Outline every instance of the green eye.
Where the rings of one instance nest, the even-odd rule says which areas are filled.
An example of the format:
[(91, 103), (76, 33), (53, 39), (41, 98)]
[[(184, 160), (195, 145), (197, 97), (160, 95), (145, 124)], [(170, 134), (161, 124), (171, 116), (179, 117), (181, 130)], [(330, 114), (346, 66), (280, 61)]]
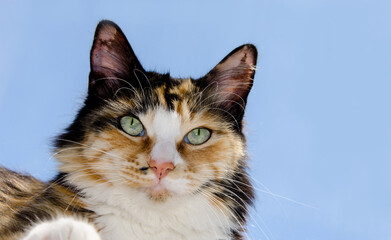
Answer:
[(209, 139), (211, 135), (211, 131), (205, 128), (196, 128), (192, 130), (185, 136), (184, 141), (190, 144), (195, 145), (199, 145), (204, 143)]
[(132, 136), (140, 136), (144, 135), (145, 132), (142, 124), (138, 119), (130, 116), (125, 116), (120, 119), (120, 123), (123, 130), (127, 133)]

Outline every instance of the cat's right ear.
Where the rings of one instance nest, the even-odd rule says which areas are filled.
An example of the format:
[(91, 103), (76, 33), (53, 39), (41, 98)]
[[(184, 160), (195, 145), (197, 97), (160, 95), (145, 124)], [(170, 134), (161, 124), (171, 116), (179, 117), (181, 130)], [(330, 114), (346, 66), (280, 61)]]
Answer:
[(132, 88), (133, 80), (138, 77), (135, 74), (137, 70), (144, 72), (142, 67), (124, 34), (118, 26), (113, 22), (107, 20), (103, 20), (98, 25), (96, 29), (93, 44), (90, 55), (90, 65), (91, 69), (89, 77), (89, 96), (96, 96), (102, 99), (112, 98), (121, 88)]

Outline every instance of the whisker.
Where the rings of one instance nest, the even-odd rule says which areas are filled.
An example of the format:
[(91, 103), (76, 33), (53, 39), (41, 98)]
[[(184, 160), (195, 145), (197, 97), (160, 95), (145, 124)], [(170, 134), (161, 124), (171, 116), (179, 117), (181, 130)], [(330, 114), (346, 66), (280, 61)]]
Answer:
[(150, 79), (148, 78), (144, 72), (138, 69), (135, 69), (134, 72), (138, 72), (142, 74), (144, 76), (148, 83), (150, 87), (150, 89), (153, 89), (151, 83), (150, 84)]
[[(233, 218), (239, 226), (242, 232), (250, 239), (247, 233), (245, 228), (238, 218), (236, 216), (234, 213), (235, 212), (237, 212), (228, 205), (218, 205), (224, 207)], [(200, 193), (209, 198), (216, 199), (218, 201), (219, 201), (218, 198), (222, 201), (222, 199), (215, 195), (211, 192), (200, 191)], [(225, 213), (221, 210), (223, 209), (218, 208), (223, 214)]]
[[(257, 191), (271, 195), (273, 197), (275, 197), (283, 199), (299, 205), (317, 210), (319, 210), (319, 208), (313, 206), (296, 200), (290, 198), (274, 193), (268, 189), (265, 185), (254, 178), (248, 174), (244, 172), (238, 172), (250, 178), (258, 184), (262, 186), (265, 190), (246, 184), (243, 183), (233, 179), (228, 178), (224, 178), (224, 179), (229, 181), (233, 181), (246, 186), (252, 187)], [(208, 172), (227, 172), (227, 170), (200, 170), (201, 173), (203, 171)], [(277, 199), (275, 200), (278, 202), (279, 202)]]
[(138, 82), (140, 87), (143, 94), (144, 99), (146, 99), (146, 96), (142, 85), (140, 80), (137, 75), (136, 70), (136, 68), (133, 72), (133, 73), (135, 76)]
[[(233, 213), (231, 210), (235, 211), (228, 206), (224, 205), (219, 205), (226, 209), (227, 211), (234, 219), (239, 226), (242, 232), (244, 232), (247, 236), (247, 234), (244, 227)], [(219, 202), (218, 197), (214, 195), (211, 193), (203, 191), (201, 191), (197, 192), (203, 195), (208, 199), (211, 199), (216, 201)], [(215, 208), (209, 205), (211, 204), (207, 202), (207, 203), (211, 208), (211, 210), (218, 219), (220, 223), (221, 224), (223, 225), (222, 221), (214, 211), (216, 208)], [(226, 215), (225, 214), (222, 209), (218, 208), (217, 209), (224, 215)]]
[(234, 116), (229, 112), (223, 109), (219, 108), (210, 108), (208, 109), (213, 109), (225, 112), (226, 113), (232, 117), (232, 118), (235, 122), (237, 127), (239, 127), (240, 126), (238, 122)]

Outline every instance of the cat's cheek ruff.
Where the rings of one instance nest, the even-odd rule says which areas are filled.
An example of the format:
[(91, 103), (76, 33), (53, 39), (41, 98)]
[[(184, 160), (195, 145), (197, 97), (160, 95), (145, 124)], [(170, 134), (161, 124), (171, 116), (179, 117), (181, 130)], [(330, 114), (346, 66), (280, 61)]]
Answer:
[[(146, 174), (139, 169), (145, 165), (145, 157), (142, 156), (138, 158), (130, 157), (138, 155), (133, 152), (134, 149), (127, 148), (128, 140), (116, 131), (108, 131), (103, 133), (99, 136), (93, 136), (81, 144), (86, 147), (72, 147), (58, 150), (57, 159), (61, 162), (60, 169), (62, 172), (69, 173), (70, 183), (76, 183), (77, 187), (91, 187), (95, 184), (102, 184), (109, 185), (123, 184), (129, 187), (143, 187), (147, 185), (152, 185), (154, 181), (154, 177), (150, 174)], [(126, 143), (119, 143), (120, 136), (125, 139)], [(111, 141), (116, 138), (115, 142)]]

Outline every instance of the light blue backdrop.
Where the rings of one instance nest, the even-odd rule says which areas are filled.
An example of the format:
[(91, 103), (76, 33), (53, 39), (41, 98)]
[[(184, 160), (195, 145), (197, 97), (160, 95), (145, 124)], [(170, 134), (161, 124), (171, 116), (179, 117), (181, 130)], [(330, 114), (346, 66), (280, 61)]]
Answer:
[(249, 42), (255, 44), (259, 51), (259, 65), (246, 114), (249, 152), (254, 182), (258, 189), (256, 205), (249, 226), (249, 240), (269, 240), (391, 239), (391, 93), (391, 2), (376, 0), (329, 0), (221, 1), (61, 1), (14, 1), (0, 0), (0, 164), (15, 170), (28, 172), (42, 179), (50, 179), (55, 173), (55, 162), (50, 157), (50, 143), (53, 137), (71, 122), (86, 93), (89, 68), (89, 52), (95, 27), (100, 19), (109, 19), (118, 23), (126, 34), (140, 60), (146, 69), (164, 72), (169, 70), (176, 77), (201, 76), (233, 49), (241, 44)]

